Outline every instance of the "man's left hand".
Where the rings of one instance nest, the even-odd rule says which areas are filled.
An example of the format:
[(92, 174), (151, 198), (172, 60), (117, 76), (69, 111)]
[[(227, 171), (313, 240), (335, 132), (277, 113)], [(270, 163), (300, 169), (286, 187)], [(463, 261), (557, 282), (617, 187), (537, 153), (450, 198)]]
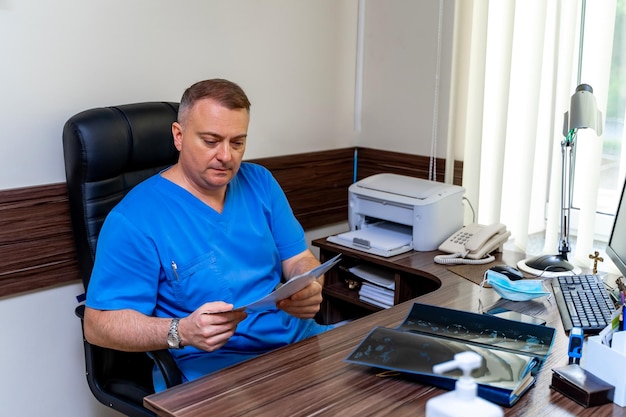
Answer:
[(292, 295), (291, 297), (281, 300), (277, 303), (277, 307), (283, 310), (289, 314), (295, 317), (304, 319), (313, 318), (320, 309), (320, 305), (322, 301), (322, 286), (319, 281), (315, 281), (300, 291)]

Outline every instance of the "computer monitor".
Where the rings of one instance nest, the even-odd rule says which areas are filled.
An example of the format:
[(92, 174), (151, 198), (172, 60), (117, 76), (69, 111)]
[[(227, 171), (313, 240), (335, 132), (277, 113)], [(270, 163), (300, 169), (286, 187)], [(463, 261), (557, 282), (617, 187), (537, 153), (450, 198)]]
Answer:
[(626, 182), (625, 182), (619, 202), (618, 208), (616, 213), (610, 238), (606, 250), (607, 255), (612, 260), (623, 276), (626, 276)]

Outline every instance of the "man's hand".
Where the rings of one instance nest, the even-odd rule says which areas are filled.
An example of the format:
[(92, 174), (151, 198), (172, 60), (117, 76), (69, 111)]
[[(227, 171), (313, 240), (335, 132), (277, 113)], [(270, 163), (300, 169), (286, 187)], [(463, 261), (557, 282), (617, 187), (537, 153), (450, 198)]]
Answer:
[(277, 303), (277, 307), (283, 310), (292, 316), (305, 319), (309, 318), (313, 318), (320, 309), (320, 305), (322, 301), (322, 287), (321, 283), (317, 281), (313, 281), (310, 285), (286, 299), (281, 300)]
[(190, 345), (202, 350), (209, 351), (215, 351), (221, 347), (232, 337), (235, 332), (237, 325), (247, 317), (246, 311), (232, 311), (233, 305), (222, 302), (211, 302), (203, 305), (187, 317), (181, 319), (179, 323), (179, 332), (182, 342), (182, 346), (186, 346)]
[[(85, 312), (84, 324), (85, 336), (90, 343), (118, 350), (144, 352), (167, 348), (167, 335), (171, 321), (170, 319), (147, 316), (134, 310), (97, 310), (86, 307)], [(233, 305), (222, 302), (211, 302), (203, 305), (190, 315), (180, 319), (178, 329), (183, 346), (191, 345), (203, 350), (212, 351), (222, 347), (234, 333), (238, 324), (248, 316), (244, 311), (232, 311)]]
[[(320, 305), (322, 301), (322, 289), (324, 281), (324, 277), (322, 276), (305, 288), (286, 299), (281, 300), (277, 303), (277, 307), (283, 310), (292, 316), (305, 319), (309, 318), (313, 318), (320, 309)], [(283, 273), (288, 279), (304, 273), (320, 265), (320, 263), (308, 249), (282, 262)]]

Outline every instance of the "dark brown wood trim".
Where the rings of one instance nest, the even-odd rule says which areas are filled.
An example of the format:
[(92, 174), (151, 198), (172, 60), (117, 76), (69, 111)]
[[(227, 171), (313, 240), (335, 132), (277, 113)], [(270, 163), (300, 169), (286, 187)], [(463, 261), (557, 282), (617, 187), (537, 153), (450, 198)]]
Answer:
[(459, 161), (455, 160), (454, 162), (454, 166), (453, 183), (455, 185), (462, 186), (463, 176), (463, 161)]
[[(70, 220), (68, 197), (65, 183), (58, 183), (0, 191), (0, 297), (6, 296), (80, 280)], [(306, 230), (312, 229), (347, 220), (348, 210), (347, 202), (348, 188), (353, 181), (355, 147), (330, 150), (248, 160), (266, 167), (271, 171), (283, 188), (296, 216)], [(358, 152), (358, 180), (378, 173), (388, 172), (424, 178), (428, 177), (429, 157), (365, 148), (356, 148)], [(457, 161), (455, 165), (454, 183), (461, 185), (462, 163)], [(445, 170), (445, 160), (437, 159), (437, 179), (442, 181)]]
[[(359, 147), (357, 157), (357, 180), (359, 180), (380, 173), (390, 173), (415, 177), (425, 179), (429, 178), (430, 157), (425, 156), (408, 154), (384, 150)], [(434, 165), (436, 174), (435, 180), (443, 182), (445, 174), (445, 159), (440, 158), (436, 158)]]
[(248, 161), (262, 165), (270, 170), (285, 192), (295, 214), (305, 230), (311, 229), (347, 220), (347, 204), (348, 188), (353, 180), (353, 164), (354, 148), (343, 148), (339, 149), (275, 157), (253, 159)]
[(0, 296), (4, 296), (64, 283), (80, 279), (72, 234), (66, 185), (61, 183), (0, 191)]

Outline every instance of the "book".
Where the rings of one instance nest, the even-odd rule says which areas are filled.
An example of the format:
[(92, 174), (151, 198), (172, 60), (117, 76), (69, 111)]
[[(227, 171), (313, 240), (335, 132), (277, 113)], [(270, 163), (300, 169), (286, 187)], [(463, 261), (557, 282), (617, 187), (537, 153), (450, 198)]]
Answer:
[(404, 322), (395, 328), (375, 327), (345, 360), (348, 362), (388, 371), (393, 371), (422, 383), (450, 390), (454, 388), (456, 381), (462, 374), (458, 370), (443, 374), (435, 374), (432, 369), (434, 365), (452, 360), (455, 354), (465, 351), (474, 351), (483, 357), (483, 364), (471, 374), (478, 385), (478, 396), (492, 402), (509, 407), (516, 403), (519, 399), (536, 381), (536, 376), (549, 354), (555, 338), (556, 330), (547, 326), (518, 322), (497, 317), (424, 304), (414, 303)]
[(359, 291), (359, 300), (367, 302), (383, 308), (388, 308), (394, 305), (394, 291), (390, 290), (365, 282), (363, 282)]
[(382, 308), (388, 308), (394, 305), (395, 281), (393, 272), (380, 268), (369, 265), (357, 265), (349, 268), (349, 272), (363, 280), (359, 292), (359, 300), (375, 305)]

